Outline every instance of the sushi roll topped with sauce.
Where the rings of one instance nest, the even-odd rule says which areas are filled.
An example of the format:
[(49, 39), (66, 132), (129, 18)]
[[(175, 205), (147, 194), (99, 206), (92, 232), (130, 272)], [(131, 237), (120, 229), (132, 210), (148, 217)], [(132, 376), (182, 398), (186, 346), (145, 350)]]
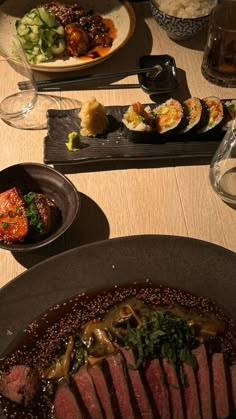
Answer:
[(216, 127), (220, 126), (224, 119), (224, 108), (222, 103), (220, 99), (212, 96), (213, 97), (207, 97), (203, 99), (203, 102), (206, 103), (208, 112), (208, 120), (207, 124), (198, 132), (202, 133), (206, 132)]
[(195, 132), (207, 124), (208, 118), (208, 112), (206, 103), (201, 100), (200, 99), (195, 97), (191, 97), (183, 102), (185, 106), (187, 114), (186, 116), (187, 120), (187, 124), (183, 130), (180, 132), (184, 133), (188, 133), (191, 129), (191, 132)]
[(124, 114), (122, 119), (123, 125), (123, 131), (128, 140), (135, 142), (142, 143), (146, 143), (152, 141), (156, 142), (155, 119), (152, 113), (150, 105), (144, 106), (140, 102), (136, 102), (130, 105)]
[(157, 106), (153, 111), (156, 118), (155, 121), (156, 129), (159, 134), (167, 134), (176, 132), (180, 130), (186, 125), (187, 121), (186, 121), (184, 109), (180, 102), (172, 98)]
[(141, 103), (137, 102), (136, 102), (129, 106), (127, 110), (124, 114), (122, 120), (123, 123), (128, 129), (138, 131), (152, 131), (154, 128), (154, 119), (151, 112), (151, 108), (148, 106), (144, 107)]

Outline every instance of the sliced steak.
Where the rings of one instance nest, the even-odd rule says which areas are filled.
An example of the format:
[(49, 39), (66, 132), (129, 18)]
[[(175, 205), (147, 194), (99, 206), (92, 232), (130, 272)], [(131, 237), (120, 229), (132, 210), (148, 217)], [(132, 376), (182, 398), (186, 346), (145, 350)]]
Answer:
[(210, 380), (210, 375), (208, 362), (206, 350), (203, 344), (196, 348), (192, 352), (196, 359), (198, 368), (197, 373), (197, 380), (199, 395), (201, 409), (202, 419), (212, 419), (213, 415), (212, 404), (212, 400)]
[(168, 389), (164, 379), (164, 373), (161, 365), (158, 359), (154, 359), (145, 364), (145, 373), (147, 384), (149, 388), (151, 393), (157, 410), (158, 416), (162, 419), (170, 419), (171, 417), (169, 397)]
[(2, 241), (9, 244), (18, 242), (23, 240), (27, 235), (29, 231), (28, 221), (26, 217), (26, 207), (24, 199), (22, 194), (17, 188), (13, 188), (0, 194), (0, 241)]
[(91, 377), (86, 367), (83, 365), (73, 377), (73, 379), (76, 385), (81, 398), (89, 414), (92, 419), (102, 419), (103, 415), (99, 400), (98, 400), (94, 385)]
[(183, 365), (183, 371), (185, 375), (186, 381), (185, 385), (183, 387), (183, 391), (185, 403), (185, 410), (187, 419), (199, 419), (201, 416), (200, 405), (198, 395), (198, 391), (194, 372), (193, 368), (189, 365), (185, 363)]
[(230, 367), (230, 375), (231, 387), (232, 395), (234, 414), (236, 417), (236, 364), (231, 366)]
[(181, 393), (181, 389), (179, 383), (178, 377), (175, 368), (165, 359), (163, 359), (163, 367), (165, 374), (165, 380), (168, 386), (169, 390), (171, 406), (172, 414), (171, 418), (176, 419), (184, 419), (184, 413), (182, 400)]
[(213, 381), (214, 399), (215, 403), (216, 417), (220, 419), (227, 418), (229, 417), (229, 404), (227, 384), (226, 374), (225, 370), (224, 357), (222, 353), (215, 353), (212, 357), (212, 369)]
[(127, 419), (135, 419), (135, 417), (131, 402), (131, 399), (129, 391), (128, 384), (126, 379), (126, 375), (125, 366), (122, 358), (119, 353), (115, 355), (110, 355), (106, 358), (109, 368), (113, 383), (116, 393), (120, 411), (121, 417)]
[(30, 367), (23, 365), (14, 365), (8, 373), (4, 373), (0, 379), (0, 393), (7, 398), (14, 402), (27, 406), (34, 398), (40, 390), (40, 378), (34, 369)]
[[(128, 372), (136, 400), (138, 408), (140, 412), (142, 418), (150, 419), (154, 418), (151, 406), (142, 380), (140, 374), (141, 373), (137, 370), (132, 369), (128, 367)], [(136, 363), (136, 360), (134, 354), (132, 350), (128, 350), (124, 348), (120, 348), (121, 351), (123, 355), (128, 366), (130, 365), (135, 367)]]
[(54, 410), (56, 419), (82, 419), (83, 416), (82, 416), (81, 412), (74, 395), (71, 391), (66, 381), (67, 380), (61, 380), (59, 383), (55, 396), (54, 403)]
[(112, 402), (109, 389), (103, 372), (101, 364), (96, 364), (91, 367), (87, 369), (89, 373), (92, 378), (97, 394), (104, 411), (105, 417), (108, 419), (115, 419), (115, 418), (112, 407)]

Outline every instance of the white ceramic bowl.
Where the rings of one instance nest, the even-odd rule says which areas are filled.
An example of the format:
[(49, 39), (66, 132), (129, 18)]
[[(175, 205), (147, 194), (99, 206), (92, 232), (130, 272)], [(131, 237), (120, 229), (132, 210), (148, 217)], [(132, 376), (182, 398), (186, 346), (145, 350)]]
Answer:
[[(131, 4), (126, 0), (101, 0), (96, 2), (95, 0), (80, 0), (79, 5), (87, 11), (92, 9), (104, 18), (112, 20), (117, 31), (117, 35), (109, 52), (103, 56), (99, 56), (98, 58), (82, 57), (78, 57), (56, 58), (47, 62), (33, 65), (30, 66), (37, 71), (54, 72), (64, 72), (80, 70), (95, 65), (108, 58), (126, 44), (133, 33), (135, 26), (135, 15)], [(8, 0), (2, 3), (0, 9), (0, 21), (1, 31), (9, 35), (9, 39), (16, 34), (15, 24), (17, 19), (23, 17), (25, 13), (36, 7), (41, 3), (37, 0), (26, 0), (22, 1)], [(9, 54), (5, 51), (12, 47), (10, 43), (2, 46), (0, 42), (0, 54), (7, 55)], [(63, 0), (63, 3), (73, 3), (73, 0)]]

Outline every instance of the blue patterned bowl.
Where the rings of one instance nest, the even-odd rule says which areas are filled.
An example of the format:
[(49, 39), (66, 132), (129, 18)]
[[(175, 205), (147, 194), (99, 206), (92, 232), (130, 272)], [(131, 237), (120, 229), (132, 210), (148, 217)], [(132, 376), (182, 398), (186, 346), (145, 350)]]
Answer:
[(152, 14), (157, 23), (166, 31), (168, 35), (171, 39), (180, 41), (188, 39), (194, 36), (208, 26), (209, 19), (209, 15), (193, 18), (181, 18), (172, 16), (167, 14), (159, 9), (156, 0), (150, 0), (150, 6)]

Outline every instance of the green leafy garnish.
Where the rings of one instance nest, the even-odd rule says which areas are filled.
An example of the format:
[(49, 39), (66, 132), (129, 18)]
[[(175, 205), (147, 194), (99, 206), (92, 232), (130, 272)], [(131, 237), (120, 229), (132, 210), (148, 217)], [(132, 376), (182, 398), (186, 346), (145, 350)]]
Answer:
[(3, 229), (6, 229), (8, 227), (8, 223), (3, 221), (1, 224)]
[(29, 204), (38, 197), (36, 195), (34, 192), (30, 192), (24, 195), (24, 199), (27, 204)]
[(44, 230), (45, 226), (43, 222), (40, 214), (36, 205), (36, 203), (38, 199), (37, 195), (33, 192), (29, 192), (28, 194), (24, 195), (24, 199), (27, 205), (26, 212), (26, 216), (28, 219), (29, 225), (35, 227), (38, 232), (42, 232)]
[(198, 342), (196, 338), (195, 329), (193, 325), (189, 326), (187, 322), (184, 318), (178, 316), (171, 312), (165, 311), (167, 312), (154, 312), (150, 318), (144, 319), (140, 327), (134, 328), (129, 328), (125, 340), (125, 344), (133, 349), (137, 358), (136, 368), (139, 368), (144, 360), (149, 358), (166, 358), (174, 367), (179, 368), (184, 361), (195, 368), (196, 362), (195, 358), (190, 351), (197, 346)]

